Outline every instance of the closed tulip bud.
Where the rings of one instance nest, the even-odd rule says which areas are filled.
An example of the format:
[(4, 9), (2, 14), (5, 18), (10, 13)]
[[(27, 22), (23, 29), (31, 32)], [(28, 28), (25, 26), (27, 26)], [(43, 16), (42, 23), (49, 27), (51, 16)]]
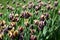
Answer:
[(10, 26), (9, 25), (8, 30), (11, 30), (13, 28)]
[(16, 23), (15, 22), (11, 22), (10, 24), (12, 27), (16, 26)]
[(17, 17), (15, 17), (10, 21), (14, 22), (18, 22), (19, 20), (19, 18)]
[(16, 9), (13, 7), (9, 10), (14, 11)]
[(14, 16), (14, 13), (10, 13), (9, 15), (9, 19), (12, 20)]
[(14, 31), (13, 35), (15, 38), (18, 34), (18, 30), (17, 30), (15, 31)]
[(16, 14), (15, 13), (15, 17), (18, 17), (20, 15)]
[(42, 30), (46, 24), (46, 21), (40, 21), (38, 26), (39, 30)]
[(19, 30), (21, 32), (23, 32), (24, 28), (23, 27), (19, 27), (18, 31)]
[(43, 6), (44, 4), (44, 2), (40, 2), (40, 5)]
[(28, 6), (25, 5), (21, 7), (25, 10), (26, 10), (26, 7)]
[(37, 37), (33, 35), (31, 35), (30, 38), (30, 40), (37, 40)]
[(27, 27), (29, 27), (29, 23), (26, 22), (25, 25)]
[(16, 10), (15, 9), (14, 7), (7, 5), (7, 9), (8, 9), (12, 11)]
[(23, 11), (20, 17), (22, 18), (26, 18), (26, 19), (30, 17), (31, 16), (33, 15), (31, 14), (30, 13), (25, 11), (24, 13)]
[(4, 34), (2, 33), (0, 33), (0, 39), (3, 39)]
[(28, 7), (30, 9), (34, 7), (34, 3), (33, 2), (29, 2)]
[(45, 15), (43, 13), (40, 17), (40, 21), (44, 21), (45, 19)]
[(6, 24), (5, 20), (3, 20), (1, 26), (4, 26)]
[(46, 19), (48, 20), (49, 18), (49, 14), (47, 13), (45, 14), (44, 14)]
[(36, 4), (35, 9), (37, 12), (40, 8), (41, 10), (41, 5), (37, 5)]
[(0, 17), (4, 14), (0, 13)]
[(60, 10), (58, 10), (58, 14), (60, 15)]
[(1, 21), (4, 23), (2, 24), (6, 24), (5, 20)]
[(0, 19), (0, 27), (2, 25), (2, 21)]
[(9, 37), (13, 37), (11, 36), (13, 35), (11, 31), (9, 31), (8, 34)]
[(15, 21), (18, 22), (19, 20), (19, 18), (17, 17), (15, 17)]
[(30, 23), (29, 25), (28, 19), (24, 19), (24, 23), (26, 27), (29, 27)]
[(13, 26), (11, 30), (8, 31), (11, 31), (13, 34), (15, 29)]
[(50, 8), (51, 10), (50, 5), (48, 5), (46, 6), (47, 10), (50, 10)]
[(34, 24), (37, 25), (39, 24), (39, 20), (34, 20)]
[(15, 22), (16, 21), (14, 16), (11, 20), (13, 22)]
[(58, 1), (55, 1), (54, 4), (54, 6), (58, 6)]
[(37, 0), (38, 3), (42, 2), (40, 1), (42, 0)]

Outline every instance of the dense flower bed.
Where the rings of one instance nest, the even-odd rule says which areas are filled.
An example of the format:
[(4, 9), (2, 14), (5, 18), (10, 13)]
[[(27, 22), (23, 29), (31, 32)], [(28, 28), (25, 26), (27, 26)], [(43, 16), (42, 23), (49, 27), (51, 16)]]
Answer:
[(57, 32), (59, 32), (60, 22), (60, 2), (59, 4), (60, 0), (7, 0), (9, 1), (5, 0), (0, 0), (0, 40), (60, 40), (59, 36), (60, 38), (60, 34)]

